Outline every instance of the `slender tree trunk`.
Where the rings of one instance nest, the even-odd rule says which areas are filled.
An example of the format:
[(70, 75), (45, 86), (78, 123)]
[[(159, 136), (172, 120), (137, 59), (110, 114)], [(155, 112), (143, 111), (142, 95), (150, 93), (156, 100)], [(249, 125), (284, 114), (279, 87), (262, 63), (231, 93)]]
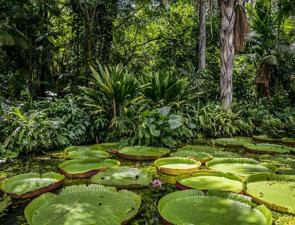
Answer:
[(222, 106), (225, 111), (231, 111), (232, 98), (233, 94), (233, 86), (232, 82), (233, 68), (234, 56), (235, 52), (234, 43), (234, 37), (235, 15), (235, 7), (237, 0), (219, 0), (220, 9), (221, 15), (220, 40), (221, 44), (221, 73), (220, 82), (221, 98)]
[(206, 1), (208, 0), (200, 0), (199, 3), (199, 38), (198, 65), (198, 69), (200, 70), (205, 69), (206, 65)]

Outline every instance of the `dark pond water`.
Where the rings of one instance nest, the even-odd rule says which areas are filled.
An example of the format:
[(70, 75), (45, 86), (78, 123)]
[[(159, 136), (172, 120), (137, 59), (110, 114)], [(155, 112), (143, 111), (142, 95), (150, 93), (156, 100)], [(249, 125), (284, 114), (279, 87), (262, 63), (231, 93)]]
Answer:
[[(154, 188), (148, 188), (134, 191), (142, 197), (142, 206), (137, 216), (133, 220), (128, 223), (131, 225), (159, 225), (161, 222), (157, 210), (157, 203), (160, 198), (168, 193), (176, 190), (173, 184), (175, 181), (175, 177), (167, 176), (161, 176), (156, 174), (156, 170), (152, 163), (153, 162), (137, 162), (125, 161), (120, 159), (122, 165), (126, 165), (147, 168), (154, 174), (155, 178), (159, 178), (166, 182), (162, 187)], [(16, 159), (0, 164), (1, 171), (6, 173), (9, 177), (20, 173), (33, 172), (42, 173), (50, 171), (58, 171), (58, 164), (63, 160), (47, 156), (37, 156), (33, 157), (31, 156), (24, 159)], [(4, 216), (0, 218), (0, 225), (28, 225), (24, 216), (24, 209), (31, 200), (13, 200), (12, 205)], [(275, 161), (283, 171), (292, 171), (289, 173), (293, 173), (295, 169), (295, 160), (294, 156), (286, 156), (282, 158), (281, 156), (270, 156), (266, 155), (262, 156), (244, 154), (240, 151), (236, 151), (235, 149), (225, 149), (228, 151), (234, 151), (242, 157), (250, 157), (266, 162)], [(295, 223), (288, 223), (288, 221), (295, 220), (295, 218), (293, 217), (277, 213), (273, 213), (275, 220), (275, 224), (280, 225), (295, 225)], [(83, 184), (88, 184), (90, 179), (78, 180), (73, 180), (67, 179), (64, 185)]]

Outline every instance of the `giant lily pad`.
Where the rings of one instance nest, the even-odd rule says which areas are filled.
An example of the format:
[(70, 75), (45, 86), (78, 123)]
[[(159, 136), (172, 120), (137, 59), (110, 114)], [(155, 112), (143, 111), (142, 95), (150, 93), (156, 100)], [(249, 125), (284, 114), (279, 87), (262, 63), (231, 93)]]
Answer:
[(169, 158), (164, 158), (156, 160), (154, 163), (159, 171), (162, 173), (170, 175), (177, 175), (185, 173), (191, 173), (196, 171), (200, 168), (201, 164), (202, 163), (196, 160), (183, 157), (167, 157)]
[(243, 146), (245, 149), (247, 151), (255, 153), (264, 153), (268, 154), (281, 153), (289, 153), (291, 150), (291, 148), (282, 145), (272, 144), (263, 143), (259, 144), (246, 144)]
[(151, 174), (147, 172), (137, 168), (123, 167), (118, 167), (116, 168), (109, 168), (105, 171), (96, 175), (90, 180), (95, 183), (110, 186), (115, 186), (118, 188), (139, 188), (148, 186), (151, 182), (153, 178)]
[(242, 177), (245, 177), (253, 174), (265, 172), (274, 172), (275, 168), (261, 164), (257, 161), (253, 159), (245, 158), (221, 158), (217, 159), (214, 159), (206, 163), (206, 166), (210, 169), (218, 171), (227, 173), (231, 173)]
[(165, 148), (160, 148), (144, 146), (134, 146), (132, 147), (126, 147), (122, 149), (119, 151), (115, 152), (119, 157), (131, 160), (153, 160), (158, 159), (168, 154), (169, 154), (169, 150)]
[(191, 151), (202, 152), (206, 152), (211, 153), (216, 151), (220, 151), (224, 150), (222, 148), (218, 148), (202, 145), (188, 145), (184, 146), (178, 149), (180, 151)]
[(105, 143), (95, 144), (91, 146), (89, 146), (91, 149), (100, 150), (110, 151), (118, 149), (120, 144), (115, 142), (111, 143)]
[(0, 189), (7, 194), (14, 198), (31, 198), (39, 195), (43, 193), (48, 192), (55, 189), (59, 187), (63, 184), (64, 176), (58, 173), (53, 172), (49, 172), (40, 176), (38, 173), (29, 173), (17, 175), (2, 181), (0, 185)]
[(98, 173), (99, 172), (104, 171), (106, 168), (120, 165), (120, 162), (116, 160), (108, 159), (103, 160), (101, 159), (78, 159), (76, 160), (69, 160), (64, 162), (59, 165), (60, 171), (66, 176), (72, 178), (85, 178), (90, 177)]
[(251, 143), (251, 139), (247, 138), (239, 137), (235, 137), (237, 138), (220, 138), (213, 140), (214, 145), (226, 147), (237, 148), (242, 147), (244, 144)]
[(231, 224), (236, 225), (272, 225), (272, 216), (270, 211), (264, 206), (255, 207), (251, 201), (251, 199), (241, 195), (225, 192), (209, 191), (206, 196), (203, 192), (196, 190), (186, 190), (184, 191), (179, 191), (171, 193), (161, 198), (158, 204), (158, 209), (161, 216), (165, 223), (165, 224), (178, 225), (185, 225), (183, 224), (194, 225), (204, 224), (213, 225), (220, 225), (222, 224), (227, 225)]
[(243, 180), (239, 177), (231, 174), (219, 172), (211, 171), (199, 171), (192, 174), (187, 174), (181, 175), (178, 177), (176, 186), (180, 189), (189, 189), (208, 190), (212, 190), (227, 191), (239, 193), (242, 192), (243, 188)]
[(255, 135), (251, 138), (254, 138), (252, 139), (258, 142), (265, 143), (276, 143), (280, 142), (280, 140), (269, 136), (267, 135)]
[(192, 158), (203, 163), (204, 163), (212, 159), (212, 155), (206, 152), (200, 152), (184, 150), (180, 150), (170, 154), (171, 157), (185, 157)]
[(70, 151), (66, 156), (66, 158), (73, 159), (93, 158), (106, 158), (110, 157), (110, 155), (109, 153), (105, 151), (95, 150), (78, 150), (76, 151)]
[(295, 138), (282, 138), (281, 140), (284, 144), (295, 147)]
[(260, 204), (264, 204), (271, 209), (281, 212), (295, 214), (295, 176), (279, 175), (272, 174), (266, 173), (263, 174), (258, 174), (250, 176), (246, 179), (246, 193), (253, 198), (254, 201)]
[(120, 225), (126, 222), (136, 215), (139, 209), (141, 202), (140, 196), (132, 192), (124, 190), (117, 192), (115, 188), (98, 185), (91, 185), (87, 186), (83, 185), (75, 185), (64, 188), (58, 195), (50, 193), (46, 193), (35, 199), (25, 208), (25, 216), (29, 225), (50, 225), (48, 224), (57, 225)]

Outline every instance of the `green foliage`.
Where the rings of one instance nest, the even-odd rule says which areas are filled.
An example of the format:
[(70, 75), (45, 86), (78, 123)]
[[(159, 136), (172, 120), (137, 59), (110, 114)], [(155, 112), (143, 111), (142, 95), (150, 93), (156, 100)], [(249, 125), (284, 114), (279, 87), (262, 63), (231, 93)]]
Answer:
[(81, 107), (80, 103), (73, 97), (69, 96), (61, 100), (58, 99), (35, 102), (31, 109), (27, 111), (26, 106), (21, 108), (15, 107), (8, 107), (5, 112), (4, 117), (5, 126), (3, 130), (3, 133), (6, 138), (4, 143), (6, 148), (17, 152), (44, 151), (42, 150), (52, 149), (55, 147), (64, 146), (72, 144), (80, 144), (95, 139), (98, 130), (103, 129), (106, 123), (104, 117), (94, 118), (92, 116), (86, 109)]
[(163, 144), (167, 146), (175, 146), (186, 140), (186, 141), (193, 138), (195, 133), (196, 126), (193, 121), (188, 114), (178, 111), (173, 112), (174, 110), (169, 106), (163, 106), (163, 107), (151, 110), (146, 110), (140, 114), (138, 118), (139, 122), (136, 134), (137, 135), (135, 141), (142, 144), (152, 145), (156, 145)]
[(0, 217), (4, 214), (7, 209), (11, 204), (12, 202), (11, 203), (11, 198), (7, 196), (3, 196), (3, 198), (0, 198)]
[(219, 105), (213, 104), (209, 104), (199, 109), (196, 113), (197, 126), (202, 133), (207, 136), (212, 137), (230, 137), (240, 135), (250, 135), (252, 132), (253, 126), (251, 121), (241, 117), (239, 112), (227, 112), (223, 111)]
[(189, 81), (186, 77), (180, 77), (175, 71), (167, 72), (162, 71), (160, 72), (152, 72), (145, 74), (141, 77), (141, 83), (147, 87), (143, 92), (145, 97), (154, 104), (160, 104), (164, 105), (173, 102), (178, 105), (186, 103), (192, 99), (194, 94), (192, 92)]

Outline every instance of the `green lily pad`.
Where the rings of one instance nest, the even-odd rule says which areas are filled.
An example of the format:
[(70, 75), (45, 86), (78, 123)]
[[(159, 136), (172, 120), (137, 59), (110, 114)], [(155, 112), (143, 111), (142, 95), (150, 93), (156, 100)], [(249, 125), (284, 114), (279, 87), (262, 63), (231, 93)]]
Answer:
[(217, 151), (221, 151), (224, 149), (222, 148), (218, 148), (202, 145), (186, 145), (186, 146), (179, 148), (178, 151), (190, 151), (203, 152), (207, 152), (211, 154), (213, 152)]
[(266, 173), (263, 174), (258, 174), (250, 176), (246, 179), (246, 194), (252, 197), (254, 201), (260, 204), (265, 204), (269, 208), (273, 210), (285, 213), (290, 213), (295, 214), (295, 176), (279, 175), (272, 174)]
[(110, 157), (110, 155), (109, 153), (105, 151), (95, 150), (78, 150), (76, 151), (70, 151), (66, 156), (66, 158), (73, 159), (93, 158), (106, 158)]
[(10, 178), (6, 179), (0, 183), (0, 190), (1, 190), (9, 195), (14, 198), (31, 198), (39, 195), (46, 192), (53, 190), (57, 188), (63, 184), (64, 176), (58, 173), (53, 172), (49, 172), (40, 176), (38, 173), (29, 173), (17, 175)]
[(169, 154), (170, 151), (169, 150), (165, 148), (161, 148), (144, 146), (135, 146), (131, 147), (126, 147), (122, 149), (115, 153), (119, 156), (119, 157), (131, 160), (153, 160), (158, 159), (168, 154)]
[(220, 138), (213, 140), (214, 145), (226, 147), (237, 148), (243, 147), (244, 144), (251, 143), (251, 139), (247, 138), (239, 137), (235, 137), (237, 138)]
[(282, 145), (272, 144), (263, 143), (259, 144), (246, 144), (242, 147), (246, 148), (244, 149), (253, 153), (264, 153), (268, 154), (281, 153), (290, 153), (291, 149), (291, 148)]
[(182, 157), (169, 157), (165, 158), (159, 159), (154, 162), (154, 164), (160, 172), (165, 174), (172, 175), (177, 175), (185, 173), (191, 173), (196, 171), (200, 168), (201, 164), (202, 163), (198, 161), (193, 159)]
[(276, 143), (280, 142), (280, 139), (274, 138), (267, 135), (255, 135), (252, 137), (255, 141), (259, 142), (268, 143)]
[(170, 154), (171, 157), (187, 157), (192, 158), (203, 163), (204, 163), (212, 159), (212, 155), (206, 152), (200, 152), (184, 150), (180, 150)]
[(176, 186), (181, 189), (188, 189), (208, 190), (212, 190), (227, 191), (239, 193), (242, 192), (243, 188), (243, 180), (239, 177), (231, 174), (219, 172), (211, 171), (199, 171), (192, 174), (188, 174), (180, 175), (177, 180), (177, 184)]
[(107, 168), (117, 166), (121, 165), (119, 164), (121, 163), (117, 160), (109, 159), (101, 160), (103, 159), (77, 159), (75, 160), (69, 160), (64, 162), (59, 165), (60, 171), (66, 176), (72, 178), (86, 178), (94, 175), (98, 173), (99, 172), (103, 171)]
[(282, 138), (281, 141), (285, 144), (291, 146), (295, 146), (295, 138)]
[(120, 225), (125, 223), (137, 214), (141, 203), (141, 198), (136, 194), (127, 190), (117, 191), (115, 188), (98, 185), (75, 185), (64, 188), (58, 195), (50, 193), (46, 193), (35, 199), (25, 208), (25, 216), (29, 225), (99, 225)]
[(241, 195), (226, 192), (208, 191), (207, 195), (200, 191), (196, 190), (186, 190), (184, 191), (179, 191), (171, 193), (161, 198), (158, 204), (158, 209), (161, 216), (167, 224), (182, 225), (186, 224), (191, 225), (207, 224), (214, 225), (227, 225), (231, 224), (236, 225), (271, 225), (273, 221), (271, 213), (264, 205), (255, 207), (251, 201), (251, 199)]
[(245, 177), (253, 174), (267, 172), (274, 172), (275, 168), (272, 168), (259, 163), (259, 162), (253, 159), (243, 158), (220, 158), (218, 159), (214, 159), (206, 163), (206, 166), (210, 169), (217, 171), (228, 173), (230, 173), (243, 177)]
[(100, 150), (110, 151), (114, 150), (119, 149), (120, 144), (116, 142), (112, 142), (114, 143), (104, 143), (96, 144), (89, 146), (91, 149)]
[(150, 173), (142, 170), (142, 169), (126, 167), (118, 167), (116, 168), (109, 168), (105, 171), (94, 176), (91, 180), (94, 183), (110, 186), (115, 186), (118, 188), (140, 188), (148, 186), (151, 182), (153, 177)]

